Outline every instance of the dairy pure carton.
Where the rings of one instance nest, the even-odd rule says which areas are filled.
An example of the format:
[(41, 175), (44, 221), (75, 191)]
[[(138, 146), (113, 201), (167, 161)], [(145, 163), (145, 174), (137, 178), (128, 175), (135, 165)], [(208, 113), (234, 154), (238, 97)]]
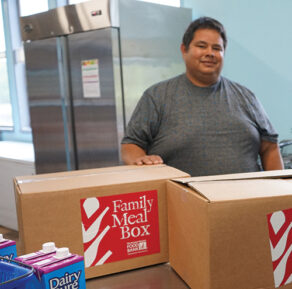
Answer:
[(14, 260), (30, 265), (37, 262), (47, 258), (49, 257), (56, 252), (57, 249), (54, 242), (47, 242), (42, 245), (42, 249), (36, 252), (31, 253), (19, 256)]
[(16, 242), (11, 240), (5, 239), (4, 240), (3, 234), (0, 234), (0, 256), (3, 257), (10, 259), (14, 259), (17, 257)]
[(23, 254), (37, 251), (42, 244), (54, 236), (54, 242), (60, 247), (69, 247), (70, 251), (84, 257), (86, 278), (90, 278), (143, 267), (168, 261), (168, 239), (166, 185), (166, 181), (173, 178), (182, 178), (190, 175), (166, 165), (155, 165), (153, 166), (123, 166), (66, 172), (31, 176), (18, 177), (14, 178), (16, 198), (16, 204), (18, 216), (20, 248)]
[(73, 254), (70, 254), (68, 248), (60, 248), (56, 250), (56, 253), (51, 255), (44, 259), (34, 263), (32, 265), (35, 269), (36, 273), (35, 273), (40, 281), (41, 287), (43, 289), (86, 289), (85, 281), (84, 262), (84, 258), (81, 256)]
[(279, 288), (292, 289), (292, 170), (276, 171), (178, 179), (167, 182), (168, 190), (167, 194), (169, 223), (169, 261), (171, 266), (186, 282), (193, 289), (270, 289)]

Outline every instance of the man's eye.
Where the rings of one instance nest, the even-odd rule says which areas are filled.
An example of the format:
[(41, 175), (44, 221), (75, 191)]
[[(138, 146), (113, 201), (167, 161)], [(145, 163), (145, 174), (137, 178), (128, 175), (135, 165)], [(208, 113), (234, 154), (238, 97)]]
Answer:
[(222, 51), (222, 48), (220, 47), (213, 47), (214, 50), (218, 51)]

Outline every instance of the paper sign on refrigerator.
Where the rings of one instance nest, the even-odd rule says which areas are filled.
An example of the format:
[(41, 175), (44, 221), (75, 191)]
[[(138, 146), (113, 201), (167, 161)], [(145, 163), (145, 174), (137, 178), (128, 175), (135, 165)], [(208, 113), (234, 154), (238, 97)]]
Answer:
[(82, 60), (81, 63), (82, 81), (83, 91), (83, 95), (85, 98), (89, 98), (100, 97), (100, 86), (99, 67), (99, 63), (98, 59), (92, 59), (90, 60)]
[(85, 267), (90, 267), (136, 257), (159, 253), (160, 251), (159, 224), (157, 190), (108, 196), (94, 198), (80, 199), (85, 263)]

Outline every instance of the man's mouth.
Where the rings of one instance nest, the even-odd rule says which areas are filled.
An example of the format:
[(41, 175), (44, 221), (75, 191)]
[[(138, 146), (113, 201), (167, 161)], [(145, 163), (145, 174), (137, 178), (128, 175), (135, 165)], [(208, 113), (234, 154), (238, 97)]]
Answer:
[(202, 61), (200, 62), (207, 66), (212, 66), (216, 65), (216, 62), (214, 61)]

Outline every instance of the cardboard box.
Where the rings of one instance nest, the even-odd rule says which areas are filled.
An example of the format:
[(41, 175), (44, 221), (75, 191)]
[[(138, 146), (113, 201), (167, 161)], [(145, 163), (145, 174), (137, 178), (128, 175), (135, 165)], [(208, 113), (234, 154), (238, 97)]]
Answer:
[(278, 171), (202, 177), (178, 179), (167, 182), (168, 213), (169, 217), (169, 260), (171, 265), (191, 288), (210, 289), (268, 289), (282, 287), (292, 289), (292, 189), (292, 170)]
[(156, 166), (125, 166), (30, 176), (14, 178), (21, 250), (21, 254), (34, 252), (40, 250), (43, 243), (53, 241), (57, 247), (69, 247), (70, 252), (85, 256), (86, 278), (90, 278), (168, 261), (168, 238), (166, 192), (166, 180), (179, 177), (188, 177), (186, 173), (165, 165)]

